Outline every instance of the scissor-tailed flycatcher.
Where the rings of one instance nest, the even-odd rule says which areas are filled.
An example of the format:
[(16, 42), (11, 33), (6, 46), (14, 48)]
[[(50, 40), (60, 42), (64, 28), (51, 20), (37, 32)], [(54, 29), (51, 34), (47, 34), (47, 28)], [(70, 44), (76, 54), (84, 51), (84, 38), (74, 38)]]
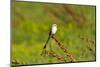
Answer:
[(45, 49), (47, 45), (49, 40), (50, 40), (51, 36), (52, 36), (56, 33), (57, 29), (57, 24), (53, 24), (49, 32), (49, 35), (47, 40), (45, 44), (43, 49)]

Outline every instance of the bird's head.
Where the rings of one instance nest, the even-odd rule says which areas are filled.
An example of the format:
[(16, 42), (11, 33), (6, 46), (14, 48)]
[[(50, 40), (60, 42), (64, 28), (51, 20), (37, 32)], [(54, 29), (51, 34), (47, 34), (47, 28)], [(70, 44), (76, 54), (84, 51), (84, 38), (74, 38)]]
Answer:
[(52, 24), (52, 27), (57, 27), (57, 24)]

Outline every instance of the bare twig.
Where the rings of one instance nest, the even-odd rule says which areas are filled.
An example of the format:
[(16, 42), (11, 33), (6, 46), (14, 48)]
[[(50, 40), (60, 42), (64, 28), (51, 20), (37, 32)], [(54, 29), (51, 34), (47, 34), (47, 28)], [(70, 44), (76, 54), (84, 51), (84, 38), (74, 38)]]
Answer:
[(87, 41), (88, 43), (95, 44), (95, 41), (88, 38), (83, 37), (79, 36), (81, 40)]
[(89, 46), (87, 46), (88, 50), (92, 53), (92, 55), (96, 56), (93, 49)]
[(20, 64), (20, 62), (18, 60), (14, 59), (13, 61), (12, 59), (12, 64)]
[(80, 37), (80, 38), (88, 43), (89, 43), (87, 46), (87, 48), (92, 54), (92, 55), (96, 56), (95, 55), (94, 49), (90, 47), (90, 44), (96, 44), (95, 43), (95, 41), (94, 40), (90, 40), (89, 38)]
[(66, 60), (62, 57), (58, 56), (55, 52), (51, 51), (46, 51), (46, 53), (50, 56), (54, 57), (61, 61), (66, 62)]
[(69, 53), (67, 48), (63, 47), (65, 46), (59, 42), (55, 37), (56, 36), (52, 36), (52, 37), (58, 45), (66, 54), (66, 55), (70, 58), (71, 62), (74, 62), (75, 60), (73, 56), (71, 56), (73, 55)]

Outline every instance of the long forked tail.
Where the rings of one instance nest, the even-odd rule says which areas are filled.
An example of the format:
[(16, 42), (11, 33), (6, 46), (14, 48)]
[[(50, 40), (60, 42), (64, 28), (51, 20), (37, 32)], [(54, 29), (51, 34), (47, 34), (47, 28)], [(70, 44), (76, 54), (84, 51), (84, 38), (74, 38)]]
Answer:
[(41, 54), (40, 55), (46, 54), (45, 50), (48, 43), (50, 39), (50, 36), (49, 36), (44, 46)]
[(49, 40), (50, 40), (51, 37), (49, 36), (43, 48), (44, 49), (45, 49), (47, 45)]

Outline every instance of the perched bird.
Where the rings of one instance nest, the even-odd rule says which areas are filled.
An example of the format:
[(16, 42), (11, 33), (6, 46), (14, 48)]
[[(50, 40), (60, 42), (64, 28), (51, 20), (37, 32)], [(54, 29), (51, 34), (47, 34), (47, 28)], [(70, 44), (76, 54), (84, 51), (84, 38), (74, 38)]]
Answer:
[(49, 35), (47, 40), (43, 48), (44, 49), (45, 49), (47, 45), (49, 40), (50, 40), (51, 36), (55, 35), (55, 34), (57, 31), (57, 24), (52, 24), (52, 26), (49, 32)]

